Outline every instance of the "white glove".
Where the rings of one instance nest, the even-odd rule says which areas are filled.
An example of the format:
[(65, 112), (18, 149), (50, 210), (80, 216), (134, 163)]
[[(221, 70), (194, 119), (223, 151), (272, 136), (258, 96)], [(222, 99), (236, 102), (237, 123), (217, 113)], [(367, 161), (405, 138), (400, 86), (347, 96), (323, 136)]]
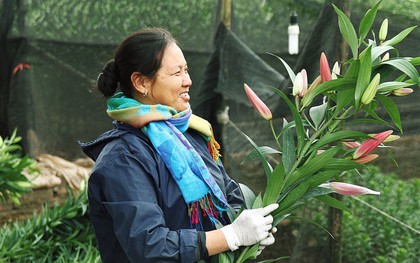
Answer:
[(221, 229), (224, 235), (228, 245), (231, 251), (237, 250), (241, 246), (248, 246), (253, 245), (264, 240), (267, 245), (271, 245), (274, 241), (274, 237), (269, 235), (269, 232), (272, 228), (273, 217), (269, 214), (278, 208), (278, 204), (272, 204), (262, 208), (245, 210), (229, 225), (222, 227)]
[(272, 235), (275, 234), (277, 232), (277, 228), (276, 227), (272, 227), (269, 234), (267, 238), (266, 238), (261, 241), (260, 241), (257, 253), (257, 256), (259, 256), (265, 248), (267, 246), (274, 244), (275, 240), (274, 236)]

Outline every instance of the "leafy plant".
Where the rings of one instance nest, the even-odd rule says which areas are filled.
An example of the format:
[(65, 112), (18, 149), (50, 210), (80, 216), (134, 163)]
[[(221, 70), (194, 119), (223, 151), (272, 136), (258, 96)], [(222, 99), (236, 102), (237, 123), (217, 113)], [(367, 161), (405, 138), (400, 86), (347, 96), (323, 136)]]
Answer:
[(29, 181), (22, 172), (26, 169), (30, 172), (37, 172), (34, 168), (35, 161), (27, 156), (21, 156), (21, 147), (17, 144), (21, 141), (21, 137), (17, 136), (17, 132), (15, 128), (10, 138), (4, 138), (0, 137), (0, 200), (4, 203), (10, 199), (16, 204), (20, 204), (19, 199), (22, 195), (22, 194), (30, 191), (32, 187)]
[[(378, 167), (369, 167), (369, 176), (366, 172), (360, 175), (366, 179), (366, 184), (370, 187), (381, 188), (381, 198), (366, 198), (368, 205), (364, 202), (355, 202), (351, 199), (345, 201), (351, 208), (353, 212), (344, 214), (343, 229), (343, 260), (349, 259), (359, 262), (413, 262), (420, 257), (420, 225), (418, 219), (420, 216), (420, 212), (418, 208), (418, 201), (415, 197), (418, 193), (420, 189), (420, 179), (413, 179), (406, 181), (399, 180), (395, 174), (385, 174), (380, 171)], [(357, 233), (366, 233), (364, 239)], [(372, 211), (372, 207), (378, 208), (378, 211)]]
[(55, 204), (51, 209), (46, 204), (42, 212), (22, 222), (16, 222), (10, 226), (5, 226), (0, 229), (0, 262), (100, 262), (99, 253), (96, 248), (96, 243), (94, 233), (87, 214), (87, 192), (85, 190), (74, 197), (70, 193), (66, 202), (62, 205)]
[[(245, 161), (257, 158), (261, 160), (267, 179), (265, 191), (255, 196), (249, 190), (246, 198), (250, 204), (249, 208), (261, 207), (276, 202), (280, 207), (272, 213), (275, 225), (303, 205), (305, 200), (315, 198), (335, 208), (350, 211), (344, 203), (330, 196), (332, 192), (346, 195), (375, 194), (380, 193), (360, 186), (339, 182), (342, 178), (351, 175), (347, 172), (364, 168), (366, 163), (373, 161), (379, 155), (371, 153), (377, 146), (383, 146), (386, 141), (399, 138), (391, 135), (394, 129), (403, 133), (398, 107), (390, 97), (410, 94), (413, 90), (407, 87), (415, 85), (420, 86), (420, 78), (415, 66), (420, 65), (420, 58), (399, 57), (395, 45), (403, 40), (415, 27), (408, 28), (387, 41), (387, 20), (381, 28), (378, 39), (366, 39), (377, 13), (380, 1), (362, 17), (357, 33), (350, 20), (341, 10), (333, 6), (338, 16), (340, 32), (350, 48), (353, 57), (340, 67), (348, 69), (341, 72), (338, 64), (330, 71), (328, 60), (323, 52), (320, 57), (320, 75), (309, 86), (305, 69), (295, 74), (282, 58), (278, 58), (286, 68), (293, 85), (294, 102), (280, 90), (272, 88), (288, 106), (294, 119), (290, 121), (284, 120), (282, 128), (274, 127), (270, 110), (245, 83), (245, 92), (259, 114), (268, 121), (278, 149), (265, 146), (259, 147), (247, 136), (254, 148)], [(222, 253), (219, 257), (220, 262), (244, 262), (249, 259), (255, 259), (258, 248), (258, 244), (248, 247), (243, 247), (236, 251)], [(373, 135), (354, 129), (360, 122), (368, 126), (373, 124), (386, 127), (388, 130)], [(266, 159), (266, 154), (278, 154), (281, 160), (273, 166)], [(388, 112), (389, 121), (376, 114), (380, 105)], [(388, 51), (393, 51), (396, 57), (389, 58)], [(313, 105), (319, 101), (323, 102), (318, 105)]]

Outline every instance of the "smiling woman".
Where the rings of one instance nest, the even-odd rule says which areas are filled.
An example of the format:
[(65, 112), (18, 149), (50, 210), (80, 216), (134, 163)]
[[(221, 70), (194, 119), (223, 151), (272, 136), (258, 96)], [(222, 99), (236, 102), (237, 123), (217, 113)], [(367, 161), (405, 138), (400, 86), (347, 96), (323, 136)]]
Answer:
[(95, 161), (88, 185), (90, 216), (94, 228), (101, 257), (104, 262), (196, 262), (202, 260), (209, 262), (215, 255), (228, 250), (235, 250), (242, 246), (259, 244), (259, 254), (264, 247), (274, 243), (273, 233), (277, 230), (272, 227), (273, 217), (269, 214), (279, 206), (275, 204), (261, 208), (246, 210), (231, 223), (229, 214), (240, 210), (244, 203), (242, 193), (237, 183), (227, 175), (219, 158), (219, 146), (215, 139), (209, 122), (193, 114), (189, 105), (191, 81), (186, 60), (181, 49), (168, 31), (157, 28), (146, 28), (128, 36), (116, 49), (114, 59), (108, 62), (97, 80), (97, 88), (107, 99), (107, 113), (114, 121), (115, 128), (103, 134), (96, 140), (81, 144), (83, 151)]

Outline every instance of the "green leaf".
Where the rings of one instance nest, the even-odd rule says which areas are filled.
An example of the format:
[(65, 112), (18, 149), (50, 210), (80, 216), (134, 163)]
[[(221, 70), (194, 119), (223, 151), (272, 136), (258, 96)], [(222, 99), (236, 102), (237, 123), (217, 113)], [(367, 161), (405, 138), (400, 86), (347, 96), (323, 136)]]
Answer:
[(287, 217), (295, 210), (299, 208), (305, 204), (304, 202), (299, 201), (286, 208), (282, 207), (280, 207), (272, 213), (271, 213), (274, 219), (273, 224), (274, 226), (278, 224), (280, 222), (286, 217)]
[(281, 199), (279, 203), (279, 207), (283, 208), (287, 208), (289, 207), (297, 201), (305, 194), (309, 187), (309, 183), (304, 181), (305, 182), (303, 182), (299, 184), (285, 195), (284, 198)]
[(357, 131), (348, 130), (344, 130), (342, 131), (335, 132), (333, 133), (327, 134), (322, 137), (311, 147), (311, 151), (309, 152), (313, 152), (330, 143), (338, 141), (341, 141), (345, 139), (351, 139), (356, 140), (362, 138), (368, 138), (368, 137), (365, 133)]
[(304, 108), (308, 107), (315, 97), (325, 92), (334, 90), (338, 91), (345, 90), (353, 88), (356, 82), (354, 79), (344, 78), (340, 78), (342, 79), (338, 79), (332, 80), (322, 83), (311, 92), (303, 97), (302, 102), (302, 107)]
[(357, 37), (356, 32), (350, 20), (346, 15), (346, 14), (333, 4), (333, 7), (338, 16), (339, 29), (343, 37), (349, 45), (351, 50), (352, 50), (353, 58), (357, 60), (358, 54), (358, 48), (359, 46)]
[(261, 193), (257, 195), (252, 206), (252, 209), (259, 208), (261, 208), (263, 203), (262, 200), (262, 198)]
[(383, 43), (383, 45), (393, 46), (397, 44), (403, 40), (409, 33), (417, 27), (418, 26), (413, 26), (411, 27), (406, 29), (402, 31), (394, 37), (393, 38), (388, 40)]
[(257, 262), (258, 263), (270, 263), (277, 262), (281, 260), (290, 258), (290, 256), (283, 256), (281, 257), (277, 257), (279, 258), (265, 260)]
[(230, 251), (225, 251), (227, 252), (220, 253), (218, 256), (218, 262), (234, 262), (234, 252)]
[(362, 19), (359, 26), (359, 33), (360, 43), (362, 43), (365, 38), (370, 30), (372, 26), (376, 16), (379, 4), (383, 1), (381, 0), (373, 7), (374, 8), (368, 10)]
[(349, 67), (348, 68), (347, 72), (345, 73), (344, 78), (351, 79), (357, 80), (355, 79), (357, 79), (360, 67), (360, 59), (354, 59), (356, 60), (352, 60)]
[[(334, 177), (340, 173), (340, 171), (332, 170), (328, 170), (324, 171), (321, 171), (315, 174), (308, 179), (309, 184), (310, 182), (310, 187), (308, 188), (313, 189), (310, 191), (312, 191), (321, 184), (324, 183), (330, 179)], [(309, 197), (313, 197), (309, 194), (311, 193), (309, 191), (306, 195), (305, 193), (305, 199), (307, 194)]]
[(276, 55), (272, 53), (269, 52), (267, 53), (277, 58), (282, 62), (286, 69), (288, 73), (290, 80), (293, 82), (295, 78), (295, 75), (292, 69), (287, 63), (287, 62), (283, 60), (283, 59)]
[(257, 244), (245, 248), (245, 254), (244, 252), (241, 258), (237, 261), (238, 263), (245, 262), (250, 259), (254, 259), (256, 258), (256, 254), (258, 250), (259, 245), (257, 242)]
[(285, 171), (283, 166), (281, 162), (275, 167), (275, 168), (272, 174), (268, 178), (262, 204), (263, 207), (276, 202), (279, 198), (280, 192), (283, 187), (284, 179), (284, 175)]
[(374, 61), (380, 56), (384, 53), (392, 49), (395, 49), (391, 46), (385, 46), (381, 45), (383, 46), (377, 46), (372, 48), (371, 57), (373, 62)]
[(355, 88), (351, 88), (353, 89), (349, 89), (341, 91), (337, 91), (337, 100), (336, 104), (337, 104), (335, 112), (338, 113), (340, 113), (345, 107), (354, 102), (354, 96)]
[(330, 162), (326, 164), (323, 168), (323, 169), (327, 170), (344, 171), (348, 170), (359, 169), (364, 167), (363, 165), (348, 159), (345, 159), (331, 158)]
[(241, 183), (238, 183), (238, 185), (239, 185), (244, 198), (244, 202), (247, 209), (251, 209), (255, 201), (256, 197), (252, 190), (246, 185)]
[(259, 151), (259, 147), (257, 146), (253, 140), (244, 133), (241, 133), (244, 135), (254, 148), (258, 155), (261, 161), (267, 178), (271, 174), (272, 170), (271, 166), (265, 158), (264, 154)]
[(303, 147), (305, 139), (305, 133), (301, 117), (295, 106), (283, 92), (279, 90), (274, 88), (275, 92), (279, 94), (287, 104), (292, 113), (294, 120), (296, 128), (297, 138), (298, 142), (297, 149), (298, 154), (299, 154)]
[(383, 105), (394, 123), (398, 128), (401, 133), (403, 133), (403, 129), (402, 127), (401, 120), (398, 108), (395, 104), (390, 98), (380, 94), (378, 94), (376, 95), (379, 102)]
[[(281, 216), (274, 216), (272, 212), (273, 218), (274, 219), (272, 225), (275, 226), (286, 218), (290, 215), (290, 213), (286, 213)], [(294, 203), (297, 204), (299, 203)], [(301, 201), (300, 203), (302, 203)]]
[(360, 102), (362, 96), (369, 84), (371, 77), (372, 66), (371, 55), (371, 46), (369, 46), (361, 55), (359, 72), (356, 85), (355, 96), (355, 105), (358, 110)]
[(326, 195), (334, 192), (333, 191), (333, 190), (323, 187), (317, 187), (313, 188), (307, 192), (305, 194), (302, 198), (302, 199), (306, 199), (313, 198), (319, 196)]
[(420, 57), (415, 57), (413, 58), (412, 58), (409, 60), (412, 65), (415, 66), (420, 66)]
[(265, 156), (271, 154), (279, 154), (280, 152), (268, 146), (260, 146), (262, 147), (257, 147), (257, 148), (252, 150), (242, 161), (241, 164), (244, 164), (256, 158), (259, 158), (261, 154)]
[(323, 104), (316, 106), (310, 108), (309, 113), (310, 116), (313, 122), (316, 129), (318, 129), (319, 125), (320, 125), (324, 118), (327, 106), (327, 103), (323, 103)]
[(296, 160), (296, 148), (294, 140), (294, 136), (292, 132), (292, 129), (288, 128), (288, 124), (287, 120), (283, 119), (282, 141), (283, 143), (283, 153), (282, 160), (284, 168), (284, 172), (285, 174), (289, 173), (293, 165)]
[(319, 196), (315, 198), (317, 199), (332, 207), (345, 211), (351, 213), (351, 210), (342, 202), (328, 195), (323, 195), (325, 196)]
[(293, 183), (298, 181), (316, 172), (327, 164), (340, 149), (339, 147), (333, 147), (322, 153), (317, 155), (313, 158), (309, 160), (308, 160), (300, 167), (291, 174), (286, 180), (285, 187), (289, 186)]
[[(377, 122), (379, 124), (390, 127), (391, 128), (395, 128), (395, 127), (386, 121), (381, 118), (374, 110), (369, 108), (370, 105), (365, 105), (365, 106), (361, 108), (369, 115), (373, 117)], [(376, 122), (372, 120), (371, 123), (375, 123)], [(377, 97), (377, 99), (379, 95), (381, 95), (382, 94), (378, 94)], [(372, 101), (371, 104), (374, 102), (376, 102), (377, 101)], [(355, 123), (357, 123), (357, 121), (352, 122)], [(369, 121), (365, 121), (363, 122), (367, 122)]]
[(380, 63), (385, 64), (386, 64), (390, 65), (404, 73), (409, 77), (419, 86), (420, 86), (420, 81), (419, 74), (415, 67), (406, 59), (389, 59), (391, 60), (387, 60)]
[(366, 118), (359, 118), (361, 119), (357, 119), (350, 121), (349, 121), (343, 125), (343, 127), (350, 126), (357, 124), (364, 123), (371, 123), (380, 125), (389, 126), (390, 126), (386, 121), (382, 120)]

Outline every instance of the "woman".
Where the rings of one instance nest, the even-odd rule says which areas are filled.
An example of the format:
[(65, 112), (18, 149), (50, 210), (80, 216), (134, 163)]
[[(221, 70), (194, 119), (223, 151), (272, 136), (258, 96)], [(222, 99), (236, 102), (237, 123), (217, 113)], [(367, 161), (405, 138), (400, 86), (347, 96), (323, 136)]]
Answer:
[(271, 212), (277, 208), (277, 203), (260, 209), (246, 210), (231, 224), (228, 216), (229, 208), (239, 210), (244, 202), (238, 185), (227, 176), (219, 159), (218, 144), (213, 138), (210, 123), (190, 113), (189, 92), (192, 82), (189, 76), (187, 63), (181, 50), (169, 32), (156, 28), (147, 28), (130, 35), (116, 48), (114, 59), (106, 64), (97, 81), (97, 88), (107, 98), (108, 114), (114, 121), (115, 128), (103, 134), (94, 141), (82, 144), (83, 151), (95, 161), (88, 185), (90, 214), (102, 260), (106, 262), (195, 262), (201, 260), (209, 261), (211, 256), (246, 245), (260, 244), (260, 249), (274, 242)]

